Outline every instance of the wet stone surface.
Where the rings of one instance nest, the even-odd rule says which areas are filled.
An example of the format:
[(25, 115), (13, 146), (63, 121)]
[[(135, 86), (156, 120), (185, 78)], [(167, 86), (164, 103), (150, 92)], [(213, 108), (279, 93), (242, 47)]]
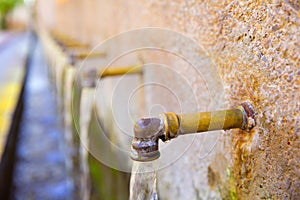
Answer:
[(30, 66), (25, 92), (24, 109), (19, 136), (19, 142), (17, 148), (15, 169), (14, 174), (13, 193), (12, 195), (13, 199), (49, 199), (53, 200), (66, 199), (74, 199), (74, 182), (71, 175), (71, 171), (66, 163), (71, 159), (71, 148), (67, 146), (64, 135), (61, 116), (57, 108), (55, 92), (48, 77), (46, 65), (39, 42), (34, 51), (32, 60)]

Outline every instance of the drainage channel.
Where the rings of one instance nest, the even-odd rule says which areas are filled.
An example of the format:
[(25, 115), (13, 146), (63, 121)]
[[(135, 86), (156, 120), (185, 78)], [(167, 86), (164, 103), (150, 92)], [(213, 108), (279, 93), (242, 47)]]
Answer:
[(41, 44), (37, 42), (30, 62), (27, 82), (25, 87), (24, 108), (19, 135), (16, 153), (16, 160), (13, 181), (12, 199), (49, 199), (53, 200), (66, 199), (77, 199), (76, 190), (76, 185), (74, 179), (74, 168), (68, 164), (72, 158), (72, 154), (74, 151), (73, 147), (70, 147), (65, 139), (61, 115), (58, 111), (54, 88), (51, 85), (48, 76), (46, 63), (42, 53)]

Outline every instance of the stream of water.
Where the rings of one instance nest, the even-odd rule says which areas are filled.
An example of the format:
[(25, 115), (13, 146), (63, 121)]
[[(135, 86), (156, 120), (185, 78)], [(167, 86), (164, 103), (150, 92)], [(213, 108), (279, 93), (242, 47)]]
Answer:
[(132, 171), (130, 183), (130, 200), (158, 200), (157, 185), (156, 181), (157, 179), (157, 173), (156, 173), (154, 164), (151, 162), (147, 163), (139, 162), (134, 162), (132, 167)]
[[(20, 124), (20, 129), (18, 141), (15, 169), (14, 170), (12, 199), (20, 200), (27, 199), (44, 199), (69, 200), (78, 199), (76, 192), (76, 186), (73, 174), (72, 176), (73, 169), (67, 161), (71, 160), (73, 148), (66, 140), (63, 125), (61, 122), (61, 113), (58, 112), (58, 105), (56, 99), (55, 92), (48, 78), (46, 61), (42, 53), (42, 48), (39, 42), (33, 52), (32, 59), (29, 64), (28, 78), (25, 85), (24, 108), (23, 115)], [(17, 49), (20, 49), (20, 42), (11, 53), (13, 59), (18, 58), (18, 53)]]

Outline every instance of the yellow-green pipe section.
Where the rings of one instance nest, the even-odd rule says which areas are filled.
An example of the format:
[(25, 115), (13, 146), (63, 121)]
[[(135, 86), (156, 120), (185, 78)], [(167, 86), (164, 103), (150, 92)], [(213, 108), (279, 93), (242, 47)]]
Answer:
[(172, 112), (168, 112), (160, 115), (164, 121), (166, 135), (166, 139), (170, 139), (178, 136), (179, 135), (189, 134), (190, 133), (203, 132), (215, 130), (226, 130), (235, 128), (239, 128), (244, 129), (246, 125), (245, 118), (245, 113), (243, 109), (232, 109), (228, 110), (223, 110), (219, 111), (205, 112), (186, 114), (176, 114)]
[(110, 76), (130, 75), (135, 74), (139, 74), (143, 72), (143, 66), (142, 64), (140, 65), (121, 67), (113, 67), (115, 66), (109, 67), (101, 71), (98, 76), (100, 78), (102, 78)]
[(90, 45), (86, 43), (74, 42), (61, 42), (62, 45), (67, 48), (76, 48), (78, 47), (82, 48), (86, 48), (90, 47)]
[(248, 102), (241, 103), (241, 105), (234, 109), (223, 110), (217, 111), (186, 114), (178, 114), (171, 112), (164, 113), (155, 118), (143, 118), (137, 122), (134, 127), (134, 138), (132, 142), (132, 152), (131, 157), (133, 160), (145, 162), (146, 161), (151, 161), (156, 159), (160, 156), (158, 140), (167, 141), (175, 138), (180, 135), (191, 134), (215, 130), (225, 130), (239, 128), (248, 131), (252, 129), (256, 124), (255, 117), (256, 115), (253, 106)]
[(83, 59), (88, 57), (89, 58), (105, 57), (106, 55), (106, 53), (102, 52), (77, 52), (75, 53), (71, 56), (75, 57), (79, 59)]

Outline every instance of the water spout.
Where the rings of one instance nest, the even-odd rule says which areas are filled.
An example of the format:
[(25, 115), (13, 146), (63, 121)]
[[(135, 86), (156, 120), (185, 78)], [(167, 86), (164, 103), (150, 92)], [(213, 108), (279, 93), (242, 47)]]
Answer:
[(252, 129), (256, 124), (254, 107), (248, 102), (243, 102), (238, 108), (234, 109), (218, 111), (187, 114), (178, 114), (171, 112), (163, 113), (157, 118), (145, 118), (140, 120), (135, 124), (134, 131), (134, 138), (132, 142), (132, 150), (131, 159), (142, 162), (156, 160), (160, 155), (159, 151), (158, 140), (167, 141), (175, 138), (180, 135), (197, 133), (215, 130), (227, 130), (237, 128), (248, 130)]

